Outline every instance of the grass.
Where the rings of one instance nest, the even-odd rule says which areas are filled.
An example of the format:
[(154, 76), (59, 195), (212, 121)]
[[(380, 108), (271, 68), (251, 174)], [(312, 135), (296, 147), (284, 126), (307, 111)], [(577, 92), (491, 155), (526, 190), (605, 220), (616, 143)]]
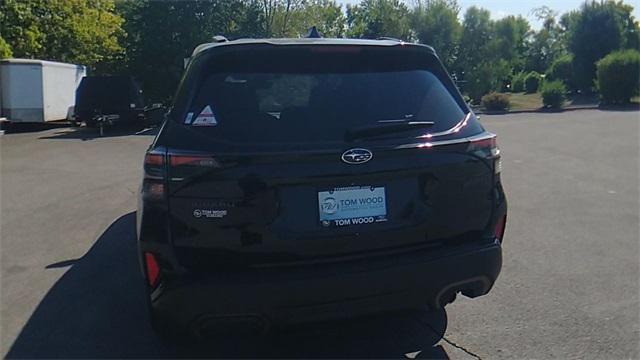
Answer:
[(533, 110), (541, 108), (543, 106), (542, 99), (539, 93), (525, 94), (527, 93), (510, 93), (510, 101), (511, 105), (510, 110)]
[[(511, 104), (510, 111), (535, 110), (541, 109), (543, 106), (542, 98), (539, 92), (530, 94), (522, 93), (510, 93), (510, 102)], [(577, 107), (598, 105), (599, 101), (597, 94), (592, 94), (590, 95), (573, 95), (569, 97), (565, 103), (564, 107)], [(640, 97), (632, 99), (632, 101), (640, 101)]]

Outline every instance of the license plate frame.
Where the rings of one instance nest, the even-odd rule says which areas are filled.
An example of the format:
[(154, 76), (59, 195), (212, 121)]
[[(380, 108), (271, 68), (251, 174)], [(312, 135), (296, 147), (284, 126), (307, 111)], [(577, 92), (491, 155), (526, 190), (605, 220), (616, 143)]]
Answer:
[(318, 201), (319, 221), (322, 227), (339, 227), (363, 225), (368, 225), (376, 223), (386, 222), (388, 217), (387, 208), (386, 186), (350, 186), (348, 187), (337, 187), (326, 190), (318, 191)]

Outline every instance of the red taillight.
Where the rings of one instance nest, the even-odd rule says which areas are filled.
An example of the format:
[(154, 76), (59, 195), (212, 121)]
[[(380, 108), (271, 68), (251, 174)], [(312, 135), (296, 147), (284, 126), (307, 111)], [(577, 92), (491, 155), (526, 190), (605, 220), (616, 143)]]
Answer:
[(165, 176), (165, 157), (163, 153), (153, 152), (154, 151), (146, 153), (144, 161), (144, 175), (142, 191), (144, 200), (160, 200), (164, 199), (165, 185), (164, 186)]
[(147, 280), (150, 286), (154, 289), (157, 285), (159, 280), (160, 269), (158, 264), (153, 254), (149, 253), (145, 253), (145, 260), (147, 276)]
[(490, 133), (490, 135), (471, 141), (468, 146), (468, 151), (487, 150), (494, 151), (494, 149), (497, 150), (497, 146), (496, 135)]
[(219, 165), (217, 161), (210, 155), (194, 155), (174, 154), (169, 155), (169, 164), (173, 167), (181, 166), (186, 165), (194, 166), (211, 167), (218, 167)]
[(504, 235), (506, 224), (507, 215), (506, 214), (500, 218), (497, 223), (496, 223), (494, 232), (496, 237), (499, 241), (502, 241)]
[(489, 134), (489, 135), (476, 139), (472, 140), (467, 147), (467, 151), (471, 152), (480, 151), (486, 154), (494, 159), (494, 171), (496, 175), (501, 173), (502, 166), (501, 162), (500, 151), (497, 145), (496, 136), (495, 134)]
[(145, 155), (145, 159), (144, 161), (145, 165), (156, 166), (163, 166), (164, 164), (164, 156), (163, 154), (153, 153), (148, 153)]

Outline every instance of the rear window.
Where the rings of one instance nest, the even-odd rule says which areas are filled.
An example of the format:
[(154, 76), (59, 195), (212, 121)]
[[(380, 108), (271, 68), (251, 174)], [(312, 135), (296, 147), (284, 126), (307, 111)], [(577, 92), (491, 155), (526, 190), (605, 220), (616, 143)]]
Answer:
[[(238, 52), (221, 55), (204, 67), (199, 83), (181, 122), (224, 141), (260, 143), (342, 142), (349, 129), (395, 121), (431, 121), (435, 124), (427, 132), (444, 130), (453, 126), (465, 116), (464, 110), (431, 68), (434, 62), (426, 61), (424, 55), (417, 57), (410, 52), (403, 58), (400, 53), (389, 49), (363, 50), (359, 48), (343, 48), (314, 50), (309, 48), (294, 50), (272, 50), (260, 53)], [(394, 137), (416, 136), (415, 130), (384, 135)]]

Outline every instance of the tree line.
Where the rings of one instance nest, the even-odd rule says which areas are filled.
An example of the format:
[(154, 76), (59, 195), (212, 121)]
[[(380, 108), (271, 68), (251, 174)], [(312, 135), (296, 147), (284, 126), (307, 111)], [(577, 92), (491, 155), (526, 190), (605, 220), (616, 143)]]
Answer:
[(150, 101), (166, 101), (170, 99), (183, 72), (183, 61), (198, 44), (211, 41), (213, 35), (223, 35), (230, 39), (246, 37), (260, 38), (305, 36), (310, 26), (315, 26), (324, 37), (370, 38), (389, 37), (431, 45), (470, 99), (477, 102), (488, 92), (509, 90), (516, 81), (525, 74), (549, 74), (561, 78), (572, 91), (593, 92), (597, 62), (611, 52), (624, 49), (640, 49), (640, 32), (638, 22), (632, 15), (633, 7), (622, 1), (607, 0), (587, 1), (578, 8), (562, 15), (547, 7), (533, 9), (532, 13), (543, 25), (535, 31), (525, 17), (509, 16), (494, 21), (489, 11), (472, 5), (463, 14), (457, 0), (414, 0), (410, 3), (397, 0), (362, 0), (356, 4), (343, 7), (333, 0), (202, 0), (198, 1), (28, 0), (3, 0), (0, 6), (0, 57), (34, 58), (83, 64), (94, 74), (130, 74), (140, 81)]

